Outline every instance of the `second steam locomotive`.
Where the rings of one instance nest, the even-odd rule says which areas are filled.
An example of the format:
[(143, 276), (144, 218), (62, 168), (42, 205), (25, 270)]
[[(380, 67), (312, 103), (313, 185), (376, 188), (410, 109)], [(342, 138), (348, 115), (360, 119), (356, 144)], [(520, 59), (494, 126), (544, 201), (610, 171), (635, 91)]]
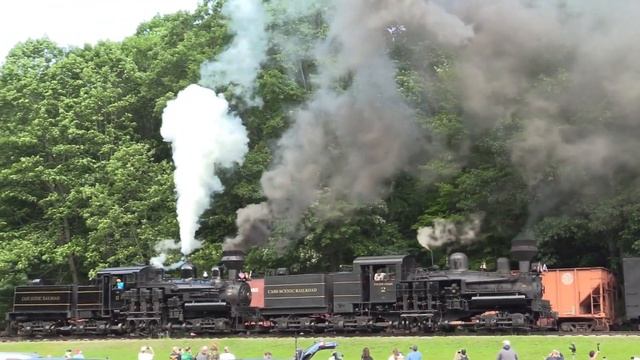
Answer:
[(240, 251), (225, 251), (220, 266), (212, 268), (210, 276), (198, 277), (194, 267), (189, 264), (183, 265), (180, 279), (168, 278), (162, 270), (148, 266), (111, 268), (100, 271), (94, 285), (25, 285), (16, 288), (12, 310), (7, 315), (9, 333), (18, 335), (129, 334), (153, 336), (161, 332), (198, 334), (270, 331), (311, 331), (315, 332), (384, 331), (424, 332), (463, 327), (474, 329), (518, 329), (529, 330), (554, 328), (556, 320), (548, 301), (543, 300), (540, 273), (532, 271), (531, 260), (536, 252), (535, 241), (515, 241), (511, 255), (520, 263), (517, 270), (511, 270), (509, 258), (498, 258), (496, 271), (474, 271), (469, 269), (467, 257), (462, 252), (450, 255), (447, 270), (419, 268), (413, 256), (405, 255), (360, 257), (355, 259), (351, 271), (289, 275), (284, 271), (259, 279), (249, 279), (242, 270), (245, 255)]

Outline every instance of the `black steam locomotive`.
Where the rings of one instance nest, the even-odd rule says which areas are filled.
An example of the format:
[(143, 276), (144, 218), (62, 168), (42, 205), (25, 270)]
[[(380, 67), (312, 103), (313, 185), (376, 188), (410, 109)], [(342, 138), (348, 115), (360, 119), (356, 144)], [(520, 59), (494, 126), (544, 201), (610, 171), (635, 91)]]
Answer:
[[(99, 271), (95, 285), (41, 285), (35, 284), (16, 287), (13, 308), (6, 316), (8, 323), (7, 334), (24, 336), (37, 335), (83, 335), (138, 334), (144, 336), (154, 336), (161, 332), (186, 332), (207, 333), (234, 332), (242, 327), (251, 299), (251, 289), (245, 281), (235, 280), (237, 273), (242, 265), (242, 259), (234, 256), (227, 256), (222, 259), (223, 267), (213, 267), (210, 278), (196, 278), (195, 268), (189, 263), (182, 264), (180, 279), (166, 278), (163, 270), (148, 266), (109, 268)], [(230, 279), (223, 279), (223, 272), (227, 272)]]
[(512, 250), (512, 256), (519, 261), (519, 270), (512, 272), (508, 258), (498, 258), (496, 272), (469, 270), (467, 256), (462, 253), (453, 253), (449, 258), (449, 268), (445, 270), (429, 270), (417, 267), (413, 257), (406, 255), (361, 257), (354, 259), (352, 271), (324, 274), (280, 275), (264, 277), (262, 295), (254, 294), (254, 301), (263, 295), (263, 306), (259, 308), (262, 318), (266, 320), (262, 324), (277, 330), (314, 331), (433, 331), (463, 327), (480, 330), (487, 329), (519, 329), (526, 330), (555, 328), (555, 316), (548, 301), (542, 299), (542, 289), (540, 273), (532, 269), (530, 260), (536, 253), (535, 241), (515, 241)]
[(136, 334), (152, 337), (160, 332), (223, 333), (254, 331), (431, 331), (461, 327), (477, 329), (543, 329), (555, 326), (555, 319), (548, 302), (543, 299), (539, 272), (531, 271), (530, 261), (536, 250), (534, 241), (514, 242), (512, 253), (520, 263), (519, 271), (511, 271), (508, 258), (499, 258), (495, 272), (469, 270), (466, 254), (454, 253), (449, 258), (449, 268), (445, 270), (424, 269), (417, 266), (413, 257), (408, 255), (359, 257), (354, 260), (352, 270), (332, 273), (287, 275), (285, 271), (259, 279), (248, 279), (242, 271), (244, 256), (241, 251), (228, 251), (223, 254), (222, 266), (213, 268), (210, 276), (198, 278), (194, 268), (187, 263), (181, 268), (181, 279), (166, 279), (162, 270), (147, 266), (104, 269), (100, 271), (95, 285), (29, 285), (16, 287), (13, 310), (7, 314), (9, 333), (21, 335), (85, 334)]

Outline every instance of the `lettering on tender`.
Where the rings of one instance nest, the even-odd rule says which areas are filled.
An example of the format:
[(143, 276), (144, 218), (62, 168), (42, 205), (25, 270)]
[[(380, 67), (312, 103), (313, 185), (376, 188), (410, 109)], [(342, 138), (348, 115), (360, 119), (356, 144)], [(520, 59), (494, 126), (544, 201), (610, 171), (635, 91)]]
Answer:
[(271, 289), (267, 289), (267, 294), (273, 295), (280, 294), (298, 294), (315, 293), (319, 292), (317, 287), (312, 287), (314, 288), (289, 288)]
[(38, 301), (60, 301), (62, 297), (58, 296), (49, 296), (41, 295), (37, 296), (33, 295), (31, 296), (22, 296), (20, 300), (23, 302)]

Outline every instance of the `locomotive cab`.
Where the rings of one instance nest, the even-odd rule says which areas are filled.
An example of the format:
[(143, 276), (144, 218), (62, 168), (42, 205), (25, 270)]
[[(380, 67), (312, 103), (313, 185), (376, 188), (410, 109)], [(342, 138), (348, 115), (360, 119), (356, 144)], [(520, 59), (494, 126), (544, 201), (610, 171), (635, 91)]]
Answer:
[(127, 290), (134, 289), (156, 281), (160, 281), (163, 276), (163, 270), (155, 268), (151, 266), (135, 266), (131, 267), (106, 268), (98, 272), (98, 284), (101, 294), (101, 311), (103, 316), (110, 316), (114, 310), (118, 310), (124, 303), (124, 297)]
[(406, 279), (409, 273), (415, 267), (415, 261), (413, 257), (409, 255), (393, 255), (389, 256), (375, 256), (359, 257), (354, 260), (353, 265), (354, 273), (358, 274), (361, 281), (363, 302), (378, 303), (395, 303), (397, 296), (397, 286), (402, 280)]

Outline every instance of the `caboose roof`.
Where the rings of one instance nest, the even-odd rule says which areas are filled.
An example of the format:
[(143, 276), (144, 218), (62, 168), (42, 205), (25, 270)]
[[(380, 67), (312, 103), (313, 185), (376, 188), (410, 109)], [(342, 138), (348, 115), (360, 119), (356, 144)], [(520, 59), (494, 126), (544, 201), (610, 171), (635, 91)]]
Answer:
[(97, 273), (98, 275), (109, 274), (113, 274), (117, 275), (126, 274), (138, 273), (147, 269), (151, 267), (152, 266), (146, 265), (142, 266), (138, 266), (122, 267), (106, 268), (101, 270)]
[(402, 264), (405, 258), (406, 258), (410, 255), (388, 255), (384, 256), (368, 256), (358, 257), (354, 259), (353, 264), (356, 265), (368, 265), (385, 264), (383, 265), (390, 264)]

